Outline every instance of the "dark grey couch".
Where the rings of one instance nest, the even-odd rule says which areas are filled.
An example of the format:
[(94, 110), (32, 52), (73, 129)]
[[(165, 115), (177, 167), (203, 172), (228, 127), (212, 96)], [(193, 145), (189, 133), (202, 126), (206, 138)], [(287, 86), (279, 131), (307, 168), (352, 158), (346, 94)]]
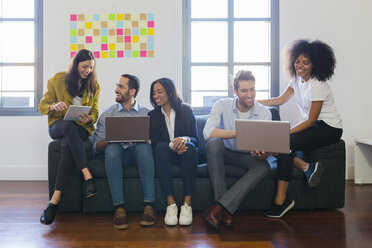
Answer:
[[(317, 155), (324, 166), (324, 172), (319, 186), (315, 188), (309, 188), (306, 183), (305, 175), (294, 168), (289, 190), (296, 202), (295, 209), (334, 209), (343, 207), (345, 199), (345, 144), (343, 140), (339, 141), (331, 145), (323, 147), (312, 153), (305, 154), (308, 159), (315, 159)], [(81, 173), (73, 172), (63, 194), (59, 209), (61, 211), (105, 212), (113, 210), (112, 203), (104, 166), (104, 155), (98, 155), (93, 159), (92, 144), (89, 138), (85, 143), (87, 154), (89, 159), (88, 166), (96, 181), (98, 195), (85, 200), (82, 193), (84, 185)], [(193, 210), (204, 210), (213, 202), (213, 195), (208, 176), (205, 152), (205, 143), (202, 133), (207, 116), (196, 116), (200, 140), (198, 174), (196, 182), (196, 191), (193, 197)], [(241, 210), (253, 210), (268, 209), (273, 201), (276, 187), (276, 161), (270, 161), (272, 172), (248, 195), (240, 206)], [(124, 188), (127, 210), (132, 211), (143, 211), (141, 186), (136, 166), (124, 166)], [(60, 140), (55, 140), (49, 143), (48, 158), (48, 176), (50, 197), (53, 192), (59, 156)], [(179, 204), (183, 198), (182, 187), (181, 166), (173, 165), (172, 169), (175, 197)], [(226, 164), (226, 177), (229, 184), (233, 184), (244, 172), (239, 168)], [(165, 198), (161, 190), (158, 180), (155, 179), (156, 210), (165, 210), (166, 205)], [(277, 109), (271, 109), (274, 119), (280, 119)]]

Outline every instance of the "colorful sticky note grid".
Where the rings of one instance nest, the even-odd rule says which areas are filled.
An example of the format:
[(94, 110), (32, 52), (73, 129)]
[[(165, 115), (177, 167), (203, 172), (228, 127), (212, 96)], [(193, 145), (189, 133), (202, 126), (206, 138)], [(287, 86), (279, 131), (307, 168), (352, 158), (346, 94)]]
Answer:
[(95, 58), (139, 58), (154, 57), (154, 51), (155, 19), (153, 13), (126, 13), (112, 14), (114, 13), (100, 14), (96, 13), (90, 14), (79, 14), (75, 13), (70, 15), (70, 56), (73, 57), (79, 50), (84, 48), (92, 50)]

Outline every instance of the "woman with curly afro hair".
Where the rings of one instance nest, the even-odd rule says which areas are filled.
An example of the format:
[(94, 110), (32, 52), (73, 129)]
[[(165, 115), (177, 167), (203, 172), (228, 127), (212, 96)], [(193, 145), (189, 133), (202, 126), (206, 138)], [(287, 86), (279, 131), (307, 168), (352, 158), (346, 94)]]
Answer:
[(291, 79), (285, 91), (279, 97), (257, 101), (267, 106), (277, 106), (285, 103), (294, 96), (302, 114), (303, 120), (290, 129), (290, 144), (291, 154), (278, 154), (278, 179), (276, 197), (271, 209), (265, 215), (269, 217), (280, 218), (295, 205), (295, 201), (289, 196), (287, 196), (287, 191), (292, 172), (293, 166), (305, 173), (309, 187), (315, 187), (319, 184), (323, 170), (323, 166), (320, 162), (312, 163), (306, 162), (302, 151), (311, 151), (323, 146), (329, 145), (339, 140), (342, 134), (342, 121), (336, 107), (332, 91), (328, 81), (333, 76), (336, 62), (333, 49), (328, 45), (318, 40), (310, 41), (301, 39), (293, 42), (288, 46), (286, 55), (287, 69)]

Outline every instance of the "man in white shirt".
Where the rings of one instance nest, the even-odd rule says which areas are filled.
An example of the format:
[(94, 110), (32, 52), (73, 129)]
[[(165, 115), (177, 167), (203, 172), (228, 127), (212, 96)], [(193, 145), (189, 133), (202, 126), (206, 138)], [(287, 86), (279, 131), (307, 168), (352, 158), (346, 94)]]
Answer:
[[(217, 229), (220, 224), (227, 226), (233, 226), (233, 215), (246, 195), (270, 172), (270, 167), (266, 159), (268, 155), (263, 152), (253, 152), (252, 154), (246, 151), (237, 151), (236, 144), (235, 119), (248, 119), (271, 120), (271, 112), (261, 104), (255, 101), (256, 92), (255, 87), (255, 78), (250, 71), (243, 70), (238, 72), (234, 80), (234, 90), (235, 98), (226, 98), (218, 100), (214, 105), (205, 126), (203, 133), (205, 140), (208, 140), (206, 145), (207, 155), (208, 170), (212, 187), (214, 192), (214, 197), (215, 203), (206, 210), (205, 214), (205, 218), (207, 222)], [(238, 167), (246, 172), (237, 182), (228, 189), (225, 180), (225, 163), (233, 165)]]

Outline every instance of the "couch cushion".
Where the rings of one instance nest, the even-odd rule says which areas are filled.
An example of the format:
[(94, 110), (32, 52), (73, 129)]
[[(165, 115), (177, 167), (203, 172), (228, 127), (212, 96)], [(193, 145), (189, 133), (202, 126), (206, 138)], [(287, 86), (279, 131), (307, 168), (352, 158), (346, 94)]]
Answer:
[[(99, 155), (95, 159), (88, 161), (88, 166), (93, 176), (98, 179), (107, 178), (104, 166), (104, 155)], [(226, 178), (239, 178), (243, 176), (246, 172), (238, 166), (227, 164), (225, 166), (225, 172)], [(133, 165), (123, 165), (123, 178), (139, 178), (137, 166)], [(202, 163), (197, 165), (197, 178), (209, 178), (207, 163)], [(266, 178), (276, 178), (277, 162), (276, 158), (272, 156), (268, 158), (271, 169), (271, 173)], [(172, 178), (182, 178), (182, 169), (180, 165), (172, 165), (171, 168)], [(305, 174), (294, 168), (292, 176), (295, 179), (300, 179), (305, 178)], [(156, 179), (157, 177), (156, 173), (155, 175)]]

